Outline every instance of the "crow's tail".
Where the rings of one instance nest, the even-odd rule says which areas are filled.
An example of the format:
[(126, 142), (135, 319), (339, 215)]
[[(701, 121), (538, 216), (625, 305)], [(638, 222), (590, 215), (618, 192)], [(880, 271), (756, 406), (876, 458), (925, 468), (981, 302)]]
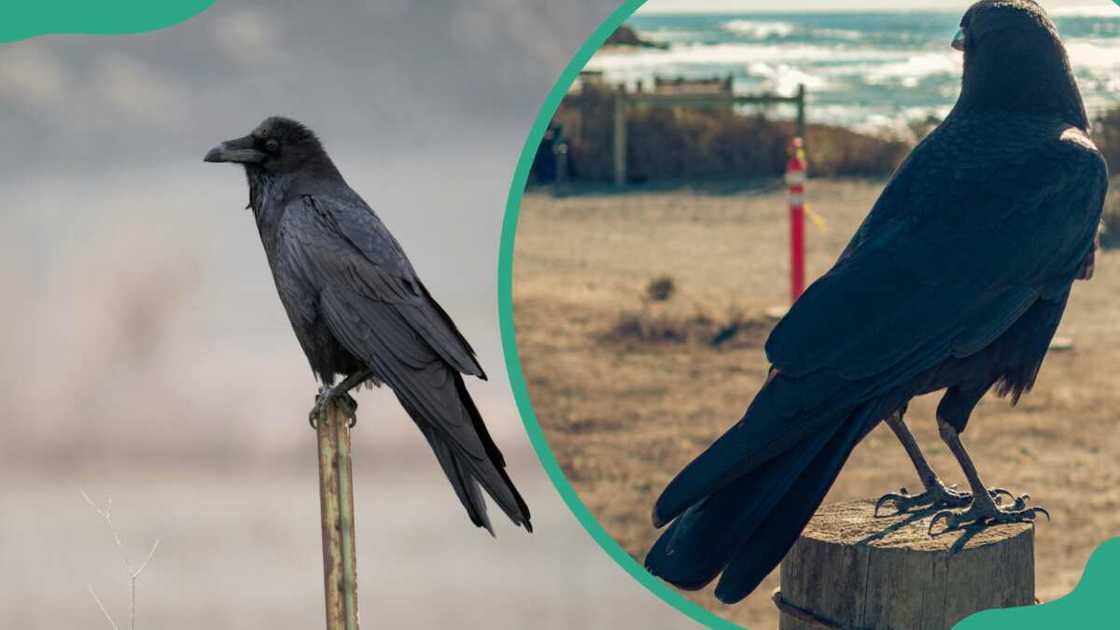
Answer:
[(428, 441), (456, 494), (466, 510), (473, 524), (486, 529), (493, 535), (493, 529), (488, 514), (482, 490), (486, 491), (515, 524), (532, 531), (529, 508), (506, 472), (504, 458), (489, 434), (480, 413), (470, 396), (459, 373), (453, 374), (459, 404), (471, 420), (472, 428), (485, 450), (486, 458), (471, 457), (446, 439), (439, 431), (410, 405), (401, 401)]
[[(657, 524), (673, 521), (646, 556), (645, 565), (655, 575), (687, 591), (702, 588), (722, 573), (715, 595), (726, 604), (736, 602), (748, 596), (783, 558), (826, 495), (854, 447), (878, 421), (873, 412), (861, 407), (816, 423), (766, 416), (774, 408), (767, 404), (765, 387), (742, 421), (678, 475), (663, 493), (653, 516)], [(742, 452), (739, 459), (728, 459), (728, 446), (744, 436), (727, 437), (747, 423), (755, 425), (750, 433), (764, 444), (781, 444), (780, 450)], [(780, 431), (796, 436), (794, 440), (776, 441), (765, 438)]]

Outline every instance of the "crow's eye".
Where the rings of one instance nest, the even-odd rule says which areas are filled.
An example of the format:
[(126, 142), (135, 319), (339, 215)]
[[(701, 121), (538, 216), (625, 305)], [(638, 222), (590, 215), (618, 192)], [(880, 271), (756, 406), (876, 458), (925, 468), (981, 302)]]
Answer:
[(272, 152), (276, 152), (279, 148), (279, 142), (274, 139), (270, 139), (265, 142), (265, 147), (267, 151)]

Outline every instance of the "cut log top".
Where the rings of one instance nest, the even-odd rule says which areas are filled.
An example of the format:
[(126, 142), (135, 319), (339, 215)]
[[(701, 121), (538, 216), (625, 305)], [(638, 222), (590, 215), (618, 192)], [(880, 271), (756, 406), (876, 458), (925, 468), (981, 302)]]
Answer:
[(873, 500), (860, 500), (823, 506), (802, 533), (801, 537), (824, 543), (847, 545), (867, 545), (879, 548), (898, 549), (919, 552), (959, 552), (983, 546), (1001, 543), (1018, 536), (1030, 535), (1034, 525), (1027, 523), (1006, 524), (982, 528), (968, 528), (950, 531), (933, 536), (928, 533), (930, 520), (936, 511), (928, 510), (906, 514), (875, 517)]
[(929, 536), (929, 523), (936, 510), (880, 517), (874, 516), (874, 501), (866, 500), (822, 506), (781, 564), (781, 589), (774, 597), (781, 611), (781, 630), (818, 630), (822, 628), (867, 629), (945, 630), (973, 612), (994, 608), (1028, 605), (1034, 602), (1033, 524), (1016, 524), (966, 528)]

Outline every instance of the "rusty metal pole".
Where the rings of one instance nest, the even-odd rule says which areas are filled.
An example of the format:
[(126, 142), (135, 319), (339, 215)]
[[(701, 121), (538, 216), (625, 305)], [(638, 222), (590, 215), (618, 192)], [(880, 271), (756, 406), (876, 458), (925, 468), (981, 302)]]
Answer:
[(335, 402), (331, 402), (318, 416), (317, 426), (321, 510), (321, 522), (324, 566), (324, 587), (327, 630), (358, 630), (357, 590), (350, 436), (347, 413)]

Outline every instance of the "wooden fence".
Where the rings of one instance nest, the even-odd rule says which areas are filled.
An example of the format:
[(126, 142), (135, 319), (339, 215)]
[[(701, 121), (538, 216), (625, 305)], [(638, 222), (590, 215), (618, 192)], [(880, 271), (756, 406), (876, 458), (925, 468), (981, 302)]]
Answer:
[(620, 186), (627, 182), (627, 131), (626, 118), (628, 109), (635, 106), (662, 107), (728, 108), (738, 105), (754, 105), (769, 106), (787, 104), (795, 105), (797, 109), (796, 126), (796, 135), (804, 140), (806, 133), (806, 87), (800, 84), (794, 96), (783, 96), (772, 94), (738, 95), (728, 94), (672, 94), (637, 92), (627, 92), (624, 87), (617, 88), (613, 94), (613, 134), (614, 184)]

